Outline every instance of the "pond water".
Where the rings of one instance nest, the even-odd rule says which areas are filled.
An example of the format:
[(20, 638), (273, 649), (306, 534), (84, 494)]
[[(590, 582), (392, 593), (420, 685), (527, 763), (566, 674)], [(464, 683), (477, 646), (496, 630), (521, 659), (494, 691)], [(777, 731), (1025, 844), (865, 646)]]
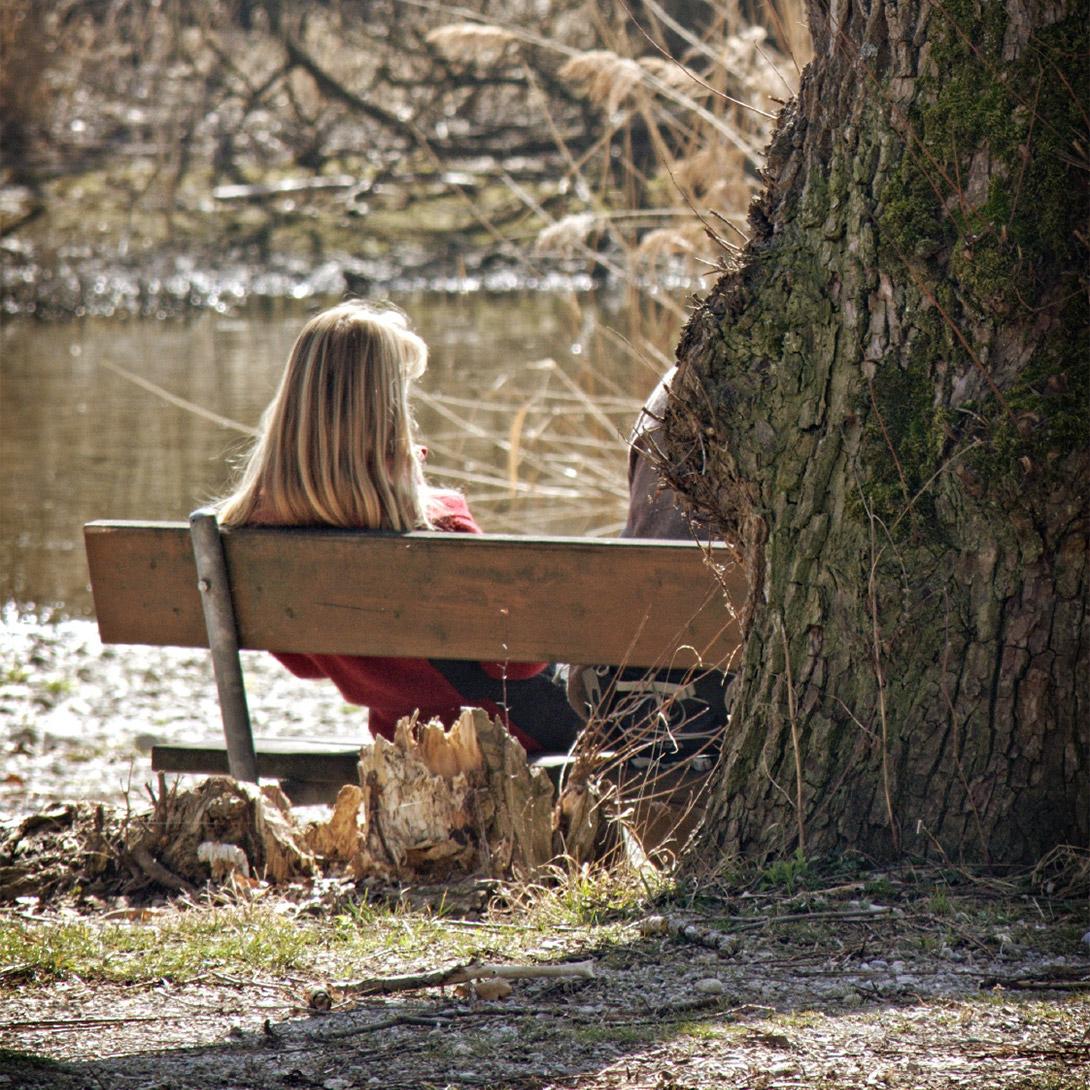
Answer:
[[(245, 449), (247, 434), (271, 395), (299, 326), (317, 303), (268, 303), (231, 314), (203, 312), (185, 319), (88, 319), (50, 324), (7, 317), (0, 338), (0, 601), (55, 608), (70, 616), (91, 614), (81, 528), (90, 519), (178, 519), (224, 489), (230, 477), (230, 459)], [(631, 351), (619, 314), (586, 296), (551, 294), (428, 294), (398, 298), (432, 349), (431, 368), (421, 383), (417, 412), (433, 482), (462, 488), (486, 531), (611, 535), (623, 524), (625, 501), (625, 433), (661, 366)]]

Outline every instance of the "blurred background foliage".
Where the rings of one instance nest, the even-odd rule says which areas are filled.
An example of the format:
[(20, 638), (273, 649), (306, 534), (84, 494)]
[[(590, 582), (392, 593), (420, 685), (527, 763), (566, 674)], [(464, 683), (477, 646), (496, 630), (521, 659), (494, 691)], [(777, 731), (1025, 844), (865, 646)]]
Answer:
[(689, 296), (706, 288), (745, 242), (748, 208), (775, 116), (795, 86), (810, 49), (800, 0), (478, 0), (463, 6), (408, 0), (0, 0), (0, 350), (3, 356), (0, 507), (1, 598), (88, 611), (78, 527), (90, 517), (176, 517), (224, 489), (232, 453), (253, 430), (303, 313), (345, 293), (391, 297), (406, 307), (432, 349), (432, 366), (417, 395), (435, 481), (466, 489), (484, 526), (504, 532), (614, 534), (625, 521), (627, 432), (643, 398), (671, 361)]
[(0, 226), (9, 274), (5, 287), (10, 311), (28, 300), (58, 267), (131, 265), (187, 256), (189, 262), (311, 266), (332, 261), (352, 291), (414, 269), (465, 278), (500, 269), (528, 283), (557, 270), (625, 284), (645, 297), (650, 318), (677, 327), (679, 291), (725, 264), (746, 235), (745, 215), (775, 114), (794, 89), (809, 49), (800, 0), (508, 0), (457, 5), (408, 0), (0, 0), (0, 145), (3, 157)]

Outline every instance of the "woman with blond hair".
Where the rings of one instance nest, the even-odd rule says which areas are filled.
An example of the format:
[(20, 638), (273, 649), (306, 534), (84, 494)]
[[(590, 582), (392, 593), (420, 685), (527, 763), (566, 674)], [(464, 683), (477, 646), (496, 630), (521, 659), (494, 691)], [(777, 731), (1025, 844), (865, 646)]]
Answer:
[[(328, 526), (359, 530), (481, 532), (460, 493), (433, 488), (427, 483), (410, 403), (411, 383), (426, 370), (428, 348), (398, 309), (349, 300), (308, 320), (294, 345), (278, 390), (263, 416), (258, 437), (234, 491), (217, 507), (221, 525)], [(398, 719), (418, 711), (423, 720), (438, 718), (450, 726), (464, 704), (475, 704), (500, 717), (528, 751), (568, 749), (580, 725), (546, 664), (491, 663), (276, 652), (276, 657), (298, 677), (332, 679), (347, 702), (367, 706), (371, 733), (391, 738)]]

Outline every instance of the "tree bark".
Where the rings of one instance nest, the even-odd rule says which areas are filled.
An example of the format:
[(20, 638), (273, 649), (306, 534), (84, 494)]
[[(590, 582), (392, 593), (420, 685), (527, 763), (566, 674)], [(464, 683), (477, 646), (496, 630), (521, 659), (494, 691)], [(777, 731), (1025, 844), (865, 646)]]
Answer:
[(754, 576), (745, 648), (718, 787), (705, 834), (723, 854), (829, 853), (853, 847), (876, 857), (927, 852), (958, 860), (1033, 861), (1059, 843), (1087, 844), (1090, 813), (1090, 628), (1087, 255), (1087, 0), (834, 0), (810, 6), (815, 57), (769, 148), (765, 190), (751, 209), (752, 238), (741, 258), (694, 313), (679, 347), (680, 374), (668, 419), (670, 483), (744, 546)]

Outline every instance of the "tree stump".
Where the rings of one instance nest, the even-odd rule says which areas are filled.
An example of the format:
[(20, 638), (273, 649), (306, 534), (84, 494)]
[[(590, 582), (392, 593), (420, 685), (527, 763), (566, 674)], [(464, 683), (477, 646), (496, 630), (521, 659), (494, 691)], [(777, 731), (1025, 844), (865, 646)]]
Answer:
[(554, 857), (553, 828), (554, 789), (545, 771), (531, 768), (520, 745), (498, 720), (494, 721), (481, 709), (466, 709), (448, 732), (438, 721), (422, 724), (414, 719), (402, 719), (392, 741), (381, 738), (362, 750), (359, 766), (360, 786), (346, 785), (338, 795), (331, 820), (308, 830), (307, 844), (314, 853), (325, 860), (344, 862), (356, 877), (380, 875), (392, 878), (437, 881), (455, 873), (473, 872), (495, 877), (533, 876)]
[[(126, 846), (130, 856), (155, 879), (170, 886), (169, 875), (184, 884), (200, 885), (225, 868), (276, 882), (313, 874), (316, 860), (304, 845), (301, 832), (292, 822), (290, 804), (278, 787), (240, 783), (228, 777), (210, 777), (193, 790), (161, 796), (151, 819), (137, 827)], [(238, 850), (230, 853), (221, 850), (227, 846)]]

